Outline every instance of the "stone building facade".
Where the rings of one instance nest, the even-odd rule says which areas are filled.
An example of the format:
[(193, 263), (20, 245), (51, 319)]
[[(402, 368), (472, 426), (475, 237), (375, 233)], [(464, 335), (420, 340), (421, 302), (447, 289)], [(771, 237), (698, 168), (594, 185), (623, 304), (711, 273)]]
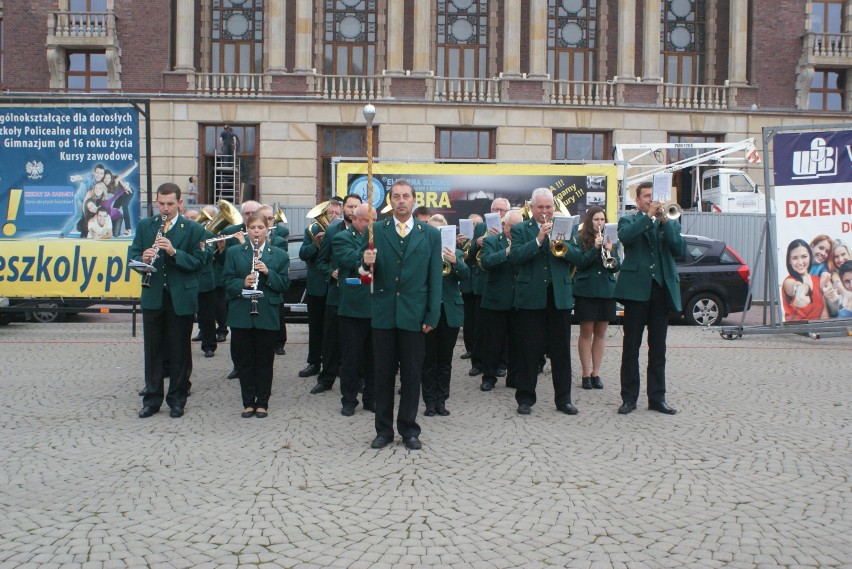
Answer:
[(0, 87), (6, 95), (36, 94), (50, 96), (138, 97), (151, 99), (152, 164), (153, 185), (198, 174), (202, 201), (212, 201), (216, 147), (222, 125), (229, 122), (241, 138), (242, 194), (285, 204), (312, 204), (329, 194), (331, 157), (365, 155), (363, 104), (371, 101), (378, 109), (375, 124), (376, 154), (385, 159), (441, 160), (448, 159), (534, 161), (611, 159), (615, 143), (699, 141), (732, 142), (759, 136), (764, 126), (836, 123), (849, 120), (852, 55), (852, 0), (145, 0), (0, 0)]

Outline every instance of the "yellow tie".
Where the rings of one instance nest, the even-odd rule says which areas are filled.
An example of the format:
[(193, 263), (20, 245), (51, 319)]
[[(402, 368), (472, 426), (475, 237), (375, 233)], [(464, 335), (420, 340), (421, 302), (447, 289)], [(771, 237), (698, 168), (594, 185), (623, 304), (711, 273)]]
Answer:
[(171, 221), (169, 220), (167, 220), (164, 226), (163, 230), (163, 234), (166, 234), (169, 230), (171, 226)]
[(406, 235), (406, 224), (402, 222), (400, 222), (397, 224), (399, 236), (403, 239)]

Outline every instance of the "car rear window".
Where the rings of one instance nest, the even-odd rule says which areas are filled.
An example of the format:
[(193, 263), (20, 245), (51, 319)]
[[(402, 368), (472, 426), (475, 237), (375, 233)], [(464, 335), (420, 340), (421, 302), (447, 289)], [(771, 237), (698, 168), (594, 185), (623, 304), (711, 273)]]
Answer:
[(726, 246), (721, 253), (719, 259), (719, 264), (734, 264), (738, 265), (742, 263), (733, 255)]
[(687, 242), (685, 255), (676, 259), (676, 264), (693, 264), (699, 261), (706, 254), (709, 249), (709, 246), (690, 242)]

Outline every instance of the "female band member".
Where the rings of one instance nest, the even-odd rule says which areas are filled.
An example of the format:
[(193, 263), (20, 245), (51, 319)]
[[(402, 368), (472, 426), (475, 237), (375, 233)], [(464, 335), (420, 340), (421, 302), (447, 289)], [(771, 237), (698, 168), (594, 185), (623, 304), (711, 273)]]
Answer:
[[(581, 231), (575, 237), (575, 243), (585, 252), (596, 248), (600, 254), (583, 257), (588, 260), (580, 265), (575, 275), (573, 289), (575, 300), (574, 312), (580, 323), (580, 333), (578, 341), (578, 349), (582, 370), (582, 388), (587, 389), (603, 389), (603, 384), (599, 374), (604, 351), (606, 335), (609, 321), (615, 318), (615, 301), (613, 297), (616, 281), (615, 273), (619, 271), (618, 245), (603, 240), (602, 233), (607, 220), (603, 209), (594, 205), (587, 210)], [(609, 266), (605, 265), (605, 257), (610, 257)]]
[[(463, 304), (458, 282), (470, 278), (470, 269), (462, 260), (463, 254), (461, 250), (444, 248), (442, 254), (445, 269), (442, 281), (441, 310), (440, 319), (436, 328), (425, 336), (425, 354), (422, 378), (422, 395), (426, 409), (424, 415), (429, 416), (446, 416), (450, 414), (445, 405), (449, 395), (453, 352), (463, 320)], [(429, 224), (438, 227), (446, 226), (447, 222), (442, 214), (434, 214), (429, 220)]]
[[(232, 329), (231, 355), (240, 383), (244, 410), (242, 417), (267, 417), (271, 388), (275, 345), (280, 324), (279, 315), (279, 305), (284, 301), (283, 294), (289, 286), (289, 257), (286, 252), (267, 243), (268, 228), (265, 217), (258, 211), (248, 215), (246, 243), (227, 248), (223, 273), (224, 288), (228, 299), (228, 311), (227, 324)], [(242, 291), (255, 288), (263, 295), (246, 298)]]

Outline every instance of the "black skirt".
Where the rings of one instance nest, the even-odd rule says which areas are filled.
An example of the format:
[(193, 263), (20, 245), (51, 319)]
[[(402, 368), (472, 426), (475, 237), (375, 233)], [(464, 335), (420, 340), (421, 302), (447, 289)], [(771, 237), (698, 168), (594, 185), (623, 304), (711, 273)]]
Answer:
[(608, 298), (599, 298), (583, 297), (577, 296), (575, 299), (574, 314), (576, 320), (580, 322), (595, 321), (611, 321), (615, 320), (616, 314), (616, 303), (614, 299)]

